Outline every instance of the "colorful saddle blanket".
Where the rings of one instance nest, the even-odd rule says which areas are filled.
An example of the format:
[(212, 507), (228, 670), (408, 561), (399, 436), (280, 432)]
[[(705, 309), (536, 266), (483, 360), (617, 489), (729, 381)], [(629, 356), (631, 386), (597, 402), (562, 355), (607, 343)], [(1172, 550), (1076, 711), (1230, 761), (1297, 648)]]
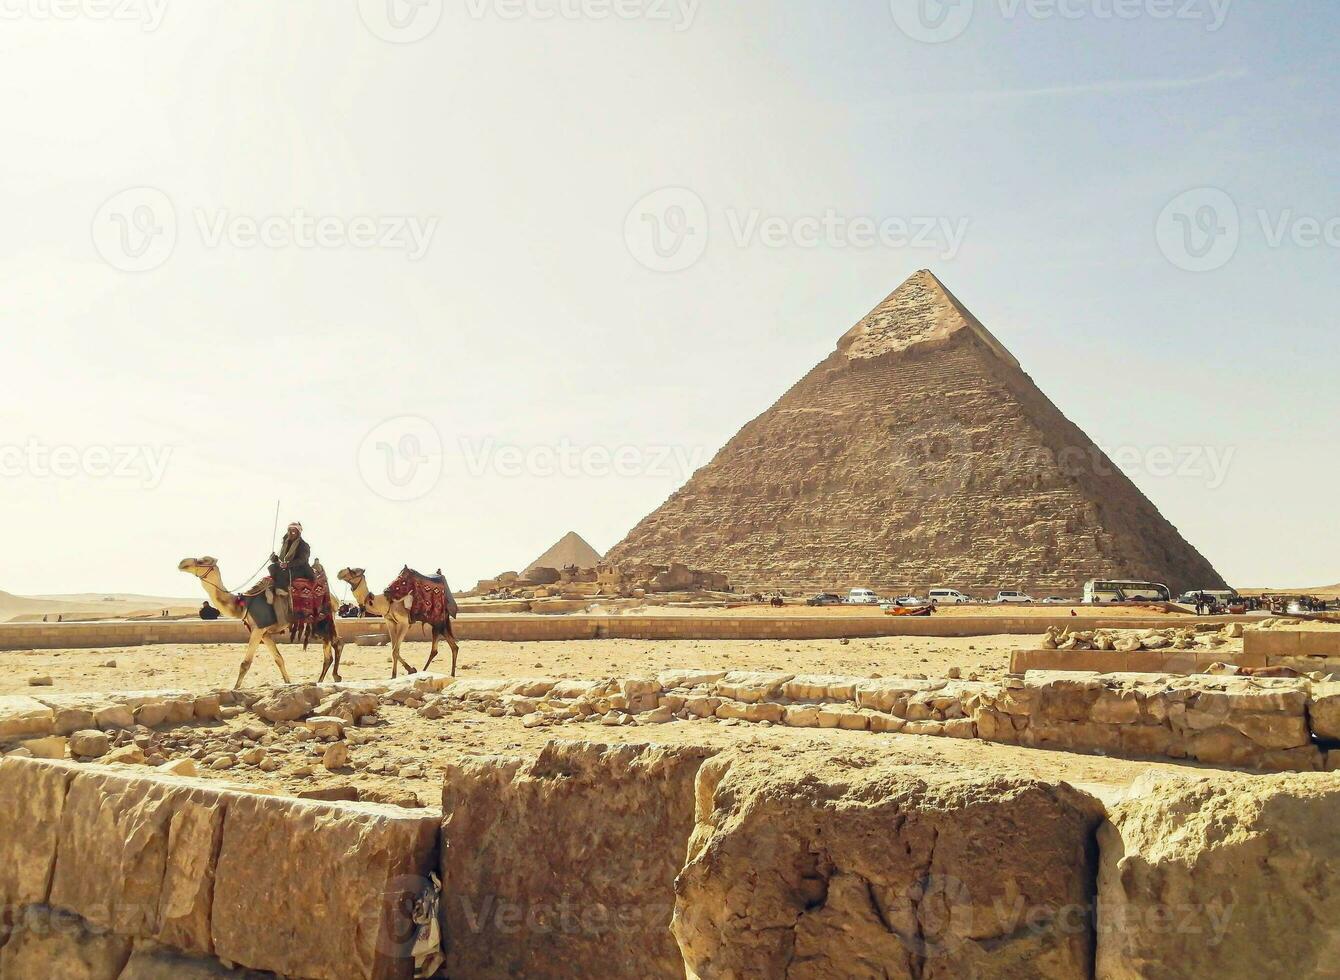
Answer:
[(330, 616), (328, 581), (323, 575), (314, 579), (292, 578), (289, 589), (293, 620), (295, 624), (306, 625), (322, 622)]
[(440, 626), (448, 622), (453, 603), (444, 577), (423, 575), (406, 567), (384, 593), (388, 599), (395, 601), (410, 596), (411, 622), (424, 623)]

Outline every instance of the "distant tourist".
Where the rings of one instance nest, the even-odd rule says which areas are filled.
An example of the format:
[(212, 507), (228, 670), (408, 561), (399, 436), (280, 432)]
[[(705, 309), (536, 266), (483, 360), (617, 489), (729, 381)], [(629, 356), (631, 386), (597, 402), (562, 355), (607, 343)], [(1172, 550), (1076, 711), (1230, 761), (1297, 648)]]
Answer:
[(220, 611), (211, 605), (209, 601), (205, 601), (202, 606), (199, 612), (200, 619), (207, 621), (211, 621), (219, 619), (220, 615)]

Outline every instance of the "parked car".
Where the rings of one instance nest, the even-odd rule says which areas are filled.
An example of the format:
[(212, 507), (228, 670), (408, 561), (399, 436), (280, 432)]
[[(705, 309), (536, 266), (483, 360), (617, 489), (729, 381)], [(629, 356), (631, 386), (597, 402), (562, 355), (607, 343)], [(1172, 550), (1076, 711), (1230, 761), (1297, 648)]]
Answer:
[(851, 589), (845, 601), (847, 604), (870, 605), (877, 605), (881, 602), (878, 596), (872, 589), (866, 589), (859, 588), (855, 589)]
[(941, 588), (929, 590), (929, 599), (933, 600), (939, 604), (964, 604), (973, 602), (972, 597), (959, 591), (952, 589)]
[(881, 607), (887, 610), (895, 607), (914, 608), (930, 605), (932, 601), (912, 596), (902, 596), (881, 603)]
[(1020, 603), (1032, 603), (1036, 601), (1034, 598), (1022, 592), (1010, 590), (1002, 590), (996, 595), (995, 602), (999, 604)]
[(1056, 596), (1050, 596), (1041, 601), (1045, 604), (1055, 604), (1059, 605), (1074, 604), (1073, 600), (1068, 599)]
[(807, 606), (822, 606), (839, 605), (843, 603), (842, 597), (836, 594), (830, 593), (820, 593), (806, 600)]

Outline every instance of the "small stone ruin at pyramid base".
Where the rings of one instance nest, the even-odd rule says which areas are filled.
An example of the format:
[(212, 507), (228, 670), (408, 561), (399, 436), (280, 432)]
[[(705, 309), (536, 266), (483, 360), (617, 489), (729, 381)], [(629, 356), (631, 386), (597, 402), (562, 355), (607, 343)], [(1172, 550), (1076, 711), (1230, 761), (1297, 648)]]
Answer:
[(710, 595), (731, 595), (734, 591), (727, 576), (722, 573), (692, 569), (682, 564), (617, 566), (603, 562), (592, 568), (567, 567), (562, 569), (533, 568), (524, 576), (514, 572), (506, 572), (492, 579), (481, 580), (474, 589), (465, 595), (502, 599), (525, 599), (555, 597), (567, 599), (594, 598), (638, 598), (651, 595), (687, 594), (694, 598), (704, 598)]
[[(715, 457), (605, 556), (611, 565), (673, 564), (720, 569), (737, 589), (833, 589), (860, 586), (901, 593), (950, 586), (986, 598), (1003, 588), (1076, 597), (1086, 579), (1154, 580), (1177, 590), (1224, 587), (1222, 577), (1091, 440), (1042, 393), (1009, 352), (928, 270), (916, 273), (839, 340), (837, 349), (727, 443)], [(1124, 385), (1113, 393), (1112, 412), (1121, 413), (1121, 398), (1139, 397)], [(1144, 445), (1159, 434), (1130, 431), (1131, 444)]]
[(466, 595), (496, 599), (531, 599), (638, 598), (648, 595), (687, 593), (694, 597), (708, 593), (730, 593), (729, 579), (721, 573), (692, 569), (680, 563), (657, 564), (637, 563), (618, 565), (604, 562), (599, 554), (576, 532), (569, 533), (520, 573), (510, 571), (481, 581)]

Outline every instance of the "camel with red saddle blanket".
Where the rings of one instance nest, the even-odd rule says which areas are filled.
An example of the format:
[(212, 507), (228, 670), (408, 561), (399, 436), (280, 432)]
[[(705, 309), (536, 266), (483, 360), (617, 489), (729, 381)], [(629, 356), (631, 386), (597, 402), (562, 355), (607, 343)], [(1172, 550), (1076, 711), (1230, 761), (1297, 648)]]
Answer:
[(439, 640), (445, 639), (452, 652), (451, 676), (456, 677), (459, 647), (453, 632), (451, 619), (458, 615), (459, 609), (440, 570), (435, 576), (422, 575), (406, 566), (392, 584), (380, 595), (373, 595), (367, 585), (365, 569), (347, 568), (338, 573), (338, 578), (350, 585), (360, 606), (366, 611), (383, 617), (387, 625), (392, 647), (392, 677), (397, 677), (399, 665), (403, 664), (409, 674), (417, 672), (400, 656), (401, 643), (413, 624), (422, 623), (430, 627), (432, 640), (430, 654), (423, 669), (427, 671), (438, 655)]
[(267, 596), (267, 582), (263, 581), (241, 595), (232, 594), (224, 586), (217, 559), (210, 557), (182, 559), (178, 569), (197, 577), (211, 602), (226, 615), (242, 621), (250, 635), (235, 687), (239, 688), (253, 661), (258, 646), (264, 644), (271, 653), (285, 683), (292, 683), (275, 638), (291, 630), (291, 636), (306, 643), (312, 636), (321, 639), (323, 646), (322, 681), (333, 664), (335, 681), (340, 680), (339, 661), (343, 646), (335, 627), (336, 605), (329, 589), (325, 574), (319, 563), (314, 563), (315, 581), (303, 581), (294, 594), (294, 623), (280, 624), (273, 605)]

